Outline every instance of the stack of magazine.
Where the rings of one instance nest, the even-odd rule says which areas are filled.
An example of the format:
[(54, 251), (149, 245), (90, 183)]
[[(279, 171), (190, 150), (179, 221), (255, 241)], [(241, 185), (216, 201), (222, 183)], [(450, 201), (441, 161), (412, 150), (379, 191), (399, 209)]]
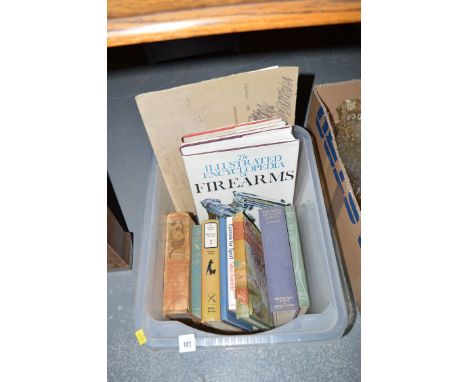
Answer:
[(298, 227), (293, 202), (299, 147), (299, 142), (292, 133), (292, 127), (278, 117), (181, 136), (180, 150), (196, 209), (196, 225), (188, 213), (178, 212), (167, 215), (163, 308), (166, 318), (201, 324), (229, 333), (253, 332), (280, 326), (307, 312), (310, 305)]

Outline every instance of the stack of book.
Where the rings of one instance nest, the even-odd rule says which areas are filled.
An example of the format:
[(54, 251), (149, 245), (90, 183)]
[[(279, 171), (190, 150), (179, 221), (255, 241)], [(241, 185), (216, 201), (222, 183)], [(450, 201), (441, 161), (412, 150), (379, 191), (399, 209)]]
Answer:
[(180, 147), (200, 224), (196, 225), (188, 213), (170, 213), (167, 218), (166, 246), (164, 280), (163, 312), (166, 317), (204, 325), (229, 333), (240, 333), (265, 330), (282, 325), (307, 312), (310, 305), (298, 227), (293, 201), (299, 145), (299, 141), (292, 135), (292, 128), (278, 117), (265, 120), (236, 125), (184, 136)]

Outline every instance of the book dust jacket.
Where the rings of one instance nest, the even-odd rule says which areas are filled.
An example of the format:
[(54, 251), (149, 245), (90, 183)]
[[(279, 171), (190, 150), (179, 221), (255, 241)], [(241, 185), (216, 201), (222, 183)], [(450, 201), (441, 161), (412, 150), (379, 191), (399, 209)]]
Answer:
[(239, 212), (244, 212), (259, 229), (258, 216), (258, 208), (289, 205), (293, 202), (299, 146), (299, 140), (290, 140), (288, 141), (221, 151), (183, 156), (188, 177), (199, 221), (211, 218), (233, 216)]

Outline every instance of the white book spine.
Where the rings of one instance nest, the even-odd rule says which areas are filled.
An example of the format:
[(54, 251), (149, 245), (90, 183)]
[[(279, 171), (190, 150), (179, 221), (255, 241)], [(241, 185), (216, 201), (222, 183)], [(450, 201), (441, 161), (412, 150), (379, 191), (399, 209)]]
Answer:
[(235, 279), (234, 256), (234, 251), (233, 228), (233, 221), (232, 217), (226, 217), (226, 231), (227, 239), (226, 237), (227, 249), (227, 262), (228, 270), (227, 268), (228, 282), (228, 309), (233, 312), (237, 311), (236, 310), (235, 285)]

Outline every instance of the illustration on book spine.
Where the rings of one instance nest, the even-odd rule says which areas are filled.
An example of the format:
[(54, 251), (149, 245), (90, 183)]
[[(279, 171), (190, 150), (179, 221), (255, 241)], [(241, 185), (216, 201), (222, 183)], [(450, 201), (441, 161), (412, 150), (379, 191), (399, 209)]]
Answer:
[(219, 275), (216, 271), (219, 263), (219, 230), (218, 221), (214, 220), (202, 221), (202, 268), (203, 272), (202, 277), (202, 322), (216, 321), (220, 320), (220, 299), (219, 290), (220, 286)]

